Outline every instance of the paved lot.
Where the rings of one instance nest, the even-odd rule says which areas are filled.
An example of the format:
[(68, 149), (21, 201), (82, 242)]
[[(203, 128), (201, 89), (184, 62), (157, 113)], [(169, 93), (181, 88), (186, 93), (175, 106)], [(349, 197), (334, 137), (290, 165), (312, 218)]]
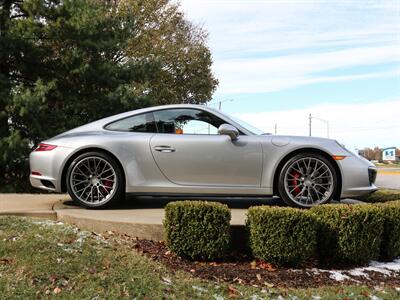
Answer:
[(381, 172), (383, 171), (378, 172), (376, 183), (378, 187), (385, 188), (387, 188), (400, 189), (400, 169), (397, 170), (399, 171), (387, 171)]

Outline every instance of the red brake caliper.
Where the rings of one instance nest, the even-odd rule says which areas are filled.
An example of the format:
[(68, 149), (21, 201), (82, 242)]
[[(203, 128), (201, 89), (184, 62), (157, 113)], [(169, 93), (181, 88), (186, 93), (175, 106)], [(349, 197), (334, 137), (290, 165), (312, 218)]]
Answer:
[(107, 194), (111, 191), (112, 185), (112, 181), (107, 179), (103, 180), (103, 182), (104, 188), (103, 188)]
[(301, 190), (298, 184), (298, 178), (302, 177), (301, 176), (298, 172), (294, 171), (292, 171), (291, 174), (293, 177), (292, 181), (293, 185), (294, 187), (295, 185), (294, 191), (297, 196), (298, 192), (299, 194)]

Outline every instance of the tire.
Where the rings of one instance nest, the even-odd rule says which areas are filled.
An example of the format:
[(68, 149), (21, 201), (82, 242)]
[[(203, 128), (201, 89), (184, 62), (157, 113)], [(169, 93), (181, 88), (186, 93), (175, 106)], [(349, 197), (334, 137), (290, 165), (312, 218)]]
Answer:
[(278, 190), (281, 197), (286, 204), (293, 207), (302, 208), (309, 208), (316, 205), (328, 203), (332, 200), (336, 193), (338, 186), (338, 175), (332, 163), (322, 155), (314, 153), (300, 153), (287, 161), (280, 172), (278, 182)]
[(115, 159), (106, 153), (98, 152), (88, 152), (80, 155), (73, 160), (68, 169), (66, 179), (67, 190), (72, 199), (81, 206), (88, 208), (105, 208), (113, 205), (123, 198), (125, 194), (124, 189), (125, 185), (124, 178), (122, 171)]

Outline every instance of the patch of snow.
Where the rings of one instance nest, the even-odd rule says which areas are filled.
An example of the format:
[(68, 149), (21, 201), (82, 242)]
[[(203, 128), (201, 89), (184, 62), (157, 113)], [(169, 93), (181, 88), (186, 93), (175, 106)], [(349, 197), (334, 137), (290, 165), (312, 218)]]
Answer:
[(34, 221), (30, 221), (34, 224), (44, 226), (54, 226), (59, 225), (57, 226), (64, 225), (64, 223), (59, 221), (58, 222), (50, 220), (32, 220)]
[(393, 261), (389, 262), (383, 262), (371, 261), (369, 266), (381, 269), (386, 269), (397, 272), (400, 271), (400, 258), (398, 258)]
[(400, 272), (400, 257), (390, 262), (386, 262), (370, 261), (369, 265), (365, 267), (360, 267), (347, 270), (332, 270), (320, 269), (316, 268), (308, 269), (306, 270), (316, 275), (322, 273), (330, 273), (329, 277), (334, 280), (338, 281), (349, 280), (347, 279), (358, 281), (351, 277), (363, 277), (370, 280), (369, 272), (375, 272), (380, 273), (386, 276), (391, 276), (395, 273)]
[(370, 267), (360, 268), (366, 271), (371, 271), (383, 274), (387, 276), (389, 276), (393, 273), (390, 270), (383, 268), (368, 266)]
[(208, 292), (208, 290), (204, 288), (197, 286), (193, 285), (192, 287), (193, 289), (198, 291), (201, 292)]
[(82, 247), (83, 244), (85, 240), (85, 238), (81, 237), (79, 238), (74, 242), (78, 244), (78, 247)]
[(161, 282), (166, 285), (172, 285), (172, 281), (168, 278), (166, 277), (162, 277), (162, 281)]
[(382, 299), (374, 295), (371, 295), (370, 298), (372, 300), (380, 300)]
[(321, 298), (321, 296), (317, 295), (312, 295), (312, 299), (315, 300), (320, 300)]
[(350, 279), (350, 277), (344, 274), (340, 271), (329, 271), (330, 275), (329, 277), (332, 279), (336, 280), (337, 281), (341, 281)]
[(317, 268), (312, 268), (310, 271), (315, 274), (319, 274), (321, 271), (325, 271), (326, 270), (322, 270)]
[(92, 234), (86, 231), (80, 231), (76, 234), (78, 238), (79, 239), (76, 239), (75, 243), (76, 243), (78, 247), (82, 247), (83, 244), (88, 237)]
[(213, 296), (215, 300), (224, 300), (224, 297), (220, 295), (216, 294), (213, 295)]
[(352, 268), (349, 272), (348, 270), (348, 274), (352, 276), (362, 277), (369, 278), (368, 274), (363, 271), (366, 269), (362, 268), (357, 268), (353, 269)]

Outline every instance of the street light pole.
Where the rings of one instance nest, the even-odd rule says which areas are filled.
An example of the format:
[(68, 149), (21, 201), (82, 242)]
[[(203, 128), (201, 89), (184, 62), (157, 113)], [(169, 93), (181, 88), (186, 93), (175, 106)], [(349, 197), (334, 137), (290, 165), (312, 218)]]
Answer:
[(312, 119), (315, 119), (320, 121), (326, 124), (326, 130), (327, 138), (329, 138), (330, 134), (330, 129), (329, 122), (330, 121), (326, 120), (316, 117), (312, 116), (310, 112), (309, 117), (309, 136), (311, 136)]
[(312, 116), (310, 112), (309, 117), (309, 136), (312, 136)]
[(218, 101), (218, 110), (221, 111), (222, 105), (223, 102), (227, 102), (227, 101), (231, 102), (235, 100), (233, 99), (226, 99)]

